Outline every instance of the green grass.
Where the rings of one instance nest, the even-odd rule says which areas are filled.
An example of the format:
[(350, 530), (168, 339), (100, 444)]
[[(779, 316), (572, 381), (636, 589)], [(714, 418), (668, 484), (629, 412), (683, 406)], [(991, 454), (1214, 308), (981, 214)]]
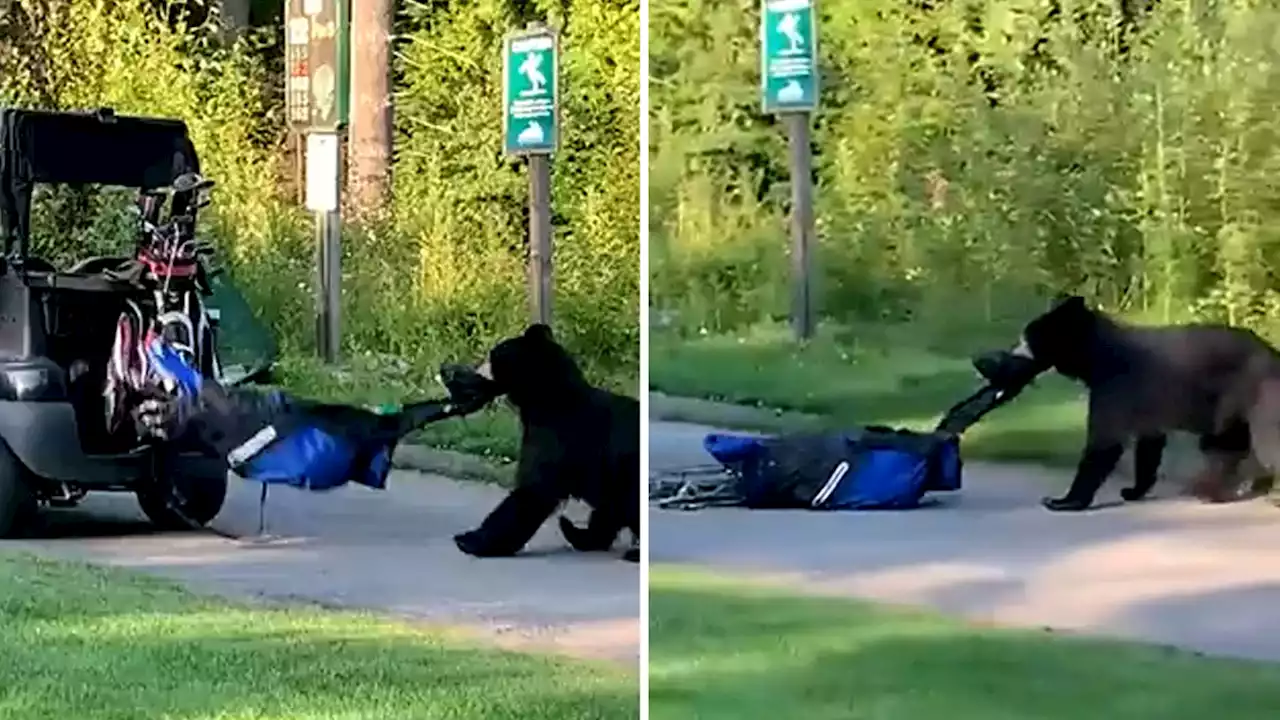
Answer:
[(0, 719), (25, 720), (209, 720), (388, 720), (442, 718), (581, 719), (634, 718), (638, 716), (638, 679), (615, 667), (480, 648), (477, 641), (354, 613), (244, 605), (192, 595), (165, 582), (117, 571), (0, 553)]
[[(972, 354), (1013, 344), (1017, 329), (982, 337), (922, 338), (924, 332), (910, 327), (821, 328), (816, 338), (799, 346), (783, 325), (762, 325), (738, 335), (709, 335), (683, 339), (664, 332), (650, 336), (650, 388), (670, 394), (820, 415), (823, 425), (834, 427), (880, 424), (926, 429), (951, 406), (981, 385), (969, 361)], [(965, 434), (965, 456), (976, 459), (1034, 461), (1057, 465), (1074, 465), (1083, 439), (1084, 395), (1079, 387), (1049, 373), (1010, 404), (995, 411)], [(757, 429), (771, 431), (783, 429), (765, 419)], [(712, 422), (715, 418), (679, 418)]]
[(803, 598), (697, 573), (653, 567), (650, 574), (650, 717), (654, 720), (736, 720), (798, 718), (809, 720), (1190, 720), (1273, 720), (1280, 705), (1280, 665), (1206, 658), (1161, 647), (974, 626), (927, 613), (834, 599)]

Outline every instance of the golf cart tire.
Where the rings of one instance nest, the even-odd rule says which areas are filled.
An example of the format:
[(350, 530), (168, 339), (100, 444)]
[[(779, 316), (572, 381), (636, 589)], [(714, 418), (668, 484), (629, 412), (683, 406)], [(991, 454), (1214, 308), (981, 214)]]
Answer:
[(183, 458), (170, 463), (156, 464), (159, 469), (152, 478), (135, 491), (140, 507), (151, 522), (161, 531), (183, 531), (205, 526), (217, 516), (223, 507), (228, 488), (226, 465), (201, 458), (190, 460)]
[(6, 443), (0, 442), (0, 539), (22, 538), (38, 516), (39, 505), (31, 480), (31, 476)]

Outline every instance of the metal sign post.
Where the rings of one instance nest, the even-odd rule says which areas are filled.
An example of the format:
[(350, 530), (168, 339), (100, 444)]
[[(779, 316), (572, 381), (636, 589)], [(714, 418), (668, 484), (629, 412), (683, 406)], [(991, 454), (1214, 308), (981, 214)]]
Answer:
[(340, 346), (341, 250), (341, 135), (349, 117), (349, 0), (289, 0), (285, 20), (287, 80), (286, 85), (287, 119), (292, 130), (306, 135), (305, 205), (315, 213), (316, 238), (316, 317), (317, 351), (328, 363), (337, 361)]
[(550, 324), (552, 296), (552, 237), (550, 195), (550, 155), (558, 150), (560, 130), (559, 103), (560, 86), (558, 37), (555, 31), (538, 23), (531, 23), (525, 31), (508, 35), (504, 41), (504, 116), (503, 139), (505, 152), (510, 155), (521, 155), (527, 158), (529, 177), (529, 267), (530, 298), (533, 321)]
[(788, 130), (792, 198), (791, 221), (793, 292), (791, 319), (797, 337), (802, 340), (812, 337), (814, 330), (814, 305), (812, 287), (812, 251), (814, 232), (812, 188), (812, 151), (810, 139), (810, 117), (818, 106), (819, 86), (815, 0), (763, 0), (761, 16), (761, 88), (764, 113), (781, 115)]

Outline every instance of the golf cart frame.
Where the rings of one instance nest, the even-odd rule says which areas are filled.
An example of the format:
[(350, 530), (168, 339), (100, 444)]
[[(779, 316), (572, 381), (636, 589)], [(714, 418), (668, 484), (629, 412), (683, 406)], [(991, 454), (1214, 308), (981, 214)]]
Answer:
[[(132, 427), (110, 429), (103, 392), (118, 325), (127, 309), (154, 301), (154, 277), (148, 287), (145, 254), (131, 253), (121, 257), (87, 258), (64, 270), (30, 254), (32, 196), (36, 184), (87, 184), (137, 188), (144, 217), (160, 193), (184, 176), (198, 177), (200, 163), (183, 121), (116, 115), (110, 110), (72, 113), (0, 108), (0, 231), (5, 253), (0, 262), (0, 537), (22, 535), (41, 505), (74, 506), (89, 491), (135, 491), (146, 514), (159, 526), (174, 529), (207, 523), (219, 512), (226, 492), (225, 461), (183, 451), (175, 445), (140, 439)], [(215, 342), (199, 361), (205, 374), (213, 378), (218, 373)], [(183, 219), (194, 229), (196, 206), (184, 210)], [(205, 272), (197, 257), (191, 259), (199, 274)]]

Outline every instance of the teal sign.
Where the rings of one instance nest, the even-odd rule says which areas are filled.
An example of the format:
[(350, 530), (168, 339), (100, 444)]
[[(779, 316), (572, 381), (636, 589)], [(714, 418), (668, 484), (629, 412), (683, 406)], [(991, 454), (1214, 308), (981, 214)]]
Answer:
[(766, 113), (793, 112), (812, 112), (818, 105), (819, 82), (817, 64), (816, 14), (813, 0), (764, 0), (761, 15), (761, 87), (763, 98), (763, 108)]
[(507, 153), (515, 155), (550, 154), (558, 149), (560, 133), (558, 39), (553, 29), (538, 28), (510, 35), (505, 39), (503, 84), (504, 90), (504, 148)]
[(335, 132), (347, 125), (349, 117), (350, 81), (350, 53), (349, 0), (289, 0), (285, 5), (285, 50), (286, 82), (285, 86), (286, 120), (295, 131)]

